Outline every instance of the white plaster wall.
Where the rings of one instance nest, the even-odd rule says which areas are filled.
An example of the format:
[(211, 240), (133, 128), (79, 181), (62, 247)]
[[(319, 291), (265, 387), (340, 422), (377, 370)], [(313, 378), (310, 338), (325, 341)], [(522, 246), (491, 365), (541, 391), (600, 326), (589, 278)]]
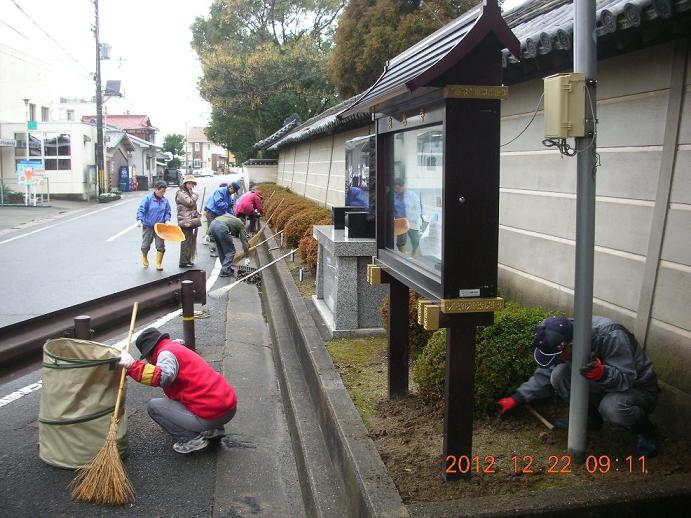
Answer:
[[(669, 43), (600, 62), (598, 66), (598, 150), (602, 163), (597, 172), (597, 182), (594, 281), (594, 312), (616, 318), (632, 328), (637, 317), (662, 155), (674, 45)], [(531, 127), (515, 142), (501, 149), (501, 170), (499, 262), (500, 286), (507, 297), (525, 302), (573, 311), (576, 204), (576, 158), (564, 158), (542, 146), (543, 123), (541, 110)], [(691, 377), (675, 378), (673, 371), (691, 368), (691, 256), (691, 113), (687, 72), (687, 84), (676, 164), (653, 305), (647, 348), (654, 360), (661, 359), (660, 375), (686, 392), (691, 392)], [(542, 90), (542, 82), (538, 80), (511, 86), (509, 99), (502, 104), (502, 142), (507, 142), (523, 129), (532, 115)], [(670, 354), (677, 356), (677, 362), (661, 361)]]
[(251, 181), (256, 184), (264, 182), (268, 182), (277, 183), (278, 170), (278, 166), (265, 165), (249, 166), (244, 165), (242, 169), (244, 178), (247, 186), (249, 186)]

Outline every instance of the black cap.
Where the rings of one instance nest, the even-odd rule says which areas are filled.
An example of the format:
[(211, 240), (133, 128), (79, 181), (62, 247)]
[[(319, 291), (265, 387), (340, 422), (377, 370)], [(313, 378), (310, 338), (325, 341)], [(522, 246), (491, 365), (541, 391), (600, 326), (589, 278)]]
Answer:
[(166, 333), (160, 333), (157, 328), (152, 327), (144, 330), (138, 337), (135, 344), (140, 351), (142, 360), (144, 358), (152, 351), (159, 341), (165, 338), (170, 338), (170, 335)]
[(573, 326), (571, 320), (565, 317), (559, 316), (554, 316), (546, 319), (538, 325), (535, 331), (533, 339), (535, 361), (542, 366), (547, 366), (551, 364), (555, 356), (559, 355), (563, 350), (565, 345), (572, 341), (573, 333)]

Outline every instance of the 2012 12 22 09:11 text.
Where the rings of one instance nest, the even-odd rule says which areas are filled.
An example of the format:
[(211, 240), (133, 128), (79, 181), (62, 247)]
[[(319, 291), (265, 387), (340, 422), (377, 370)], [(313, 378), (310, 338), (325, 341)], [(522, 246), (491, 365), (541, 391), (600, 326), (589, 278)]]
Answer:
[(590, 474), (603, 474), (619, 472), (624, 473), (646, 473), (645, 456), (636, 457), (631, 455), (620, 458), (607, 455), (588, 455), (583, 464), (574, 464), (570, 455), (548, 455), (546, 463), (537, 462), (534, 455), (513, 455), (508, 466), (498, 465), (495, 455), (477, 455), (471, 456), (463, 455), (457, 456), (449, 454), (446, 458), (445, 469), (446, 474), (468, 474), (472, 473), (488, 475), (499, 472), (509, 472), (528, 475), (537, 473), (558, 474), (567, 474), (577, 470), (584, 470)]

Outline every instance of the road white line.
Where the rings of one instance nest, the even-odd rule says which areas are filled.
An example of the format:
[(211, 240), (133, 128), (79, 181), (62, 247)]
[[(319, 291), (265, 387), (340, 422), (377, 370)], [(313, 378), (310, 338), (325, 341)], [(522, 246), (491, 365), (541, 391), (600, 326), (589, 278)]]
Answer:
[(36, 233), (44, 231), (59, 225), (61, 223), (65, 223), (74, 221), (103, 211), (108, 210), (117, 206), (127, 203), (127, 201), (123, 201), (100, 209), (83, 214), (79, 216), (72, 218), (44, 227), (35, 230), (6, 240), (0, 241), (0, 245), (22, 238), (29, 236)]
[[(0, 408), (20, 399), (29, 394), (42, 388), (42, 378), (38, 382), (28, 385), (0, 398)], [(159, 327), (181, 314), (181, 310), (179, 309), (164, 316), (155, 321), (144, 326), (144, 329), (150, 327)], [(221, 266), (219, 261), (215, 261), (214, 268), (206, 283), (206, 289), (207, 293), (216, 281), (220, 272)], [(126, 346), (127, 338), (125, 338), (111, 346), (122, 350)], [(140, 331), (133, 334), (133, 341), (142, 332)]]
[(115, 241), (114, 240), (128, 232), (134, 228), (138, 225), (135, 223), (118, 233), (112, 236), (105, 241), (107, 242)]
[(42, 385), (42, 380), (39, 380), (38, 382), (30, 384), (15, 391), (7, 395), (0, 398), (0, 407), (2, 407), (20, 399), (25, 396), (33, 392), (41, 389)]

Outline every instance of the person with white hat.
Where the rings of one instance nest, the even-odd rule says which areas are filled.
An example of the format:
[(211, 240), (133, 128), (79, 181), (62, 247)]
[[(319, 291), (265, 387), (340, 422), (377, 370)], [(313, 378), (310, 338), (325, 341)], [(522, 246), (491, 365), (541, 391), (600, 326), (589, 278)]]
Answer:
[(194, 234), (194, 229), (201, 226), (201, 215), (198, 211), (197, 206), (198, 194), (193, 191), (197, 183), (194, 175), (186, 175), (183, 179), (175, 197), (177, 208), (177, 216), (178, 224), (182, 230), (185, 236), (185, 240), (181, 242), (180, 250), (179, 267), (184, 268), (192, 267), (193, 264), (191, 260), (196, 246), (196, 238)]

